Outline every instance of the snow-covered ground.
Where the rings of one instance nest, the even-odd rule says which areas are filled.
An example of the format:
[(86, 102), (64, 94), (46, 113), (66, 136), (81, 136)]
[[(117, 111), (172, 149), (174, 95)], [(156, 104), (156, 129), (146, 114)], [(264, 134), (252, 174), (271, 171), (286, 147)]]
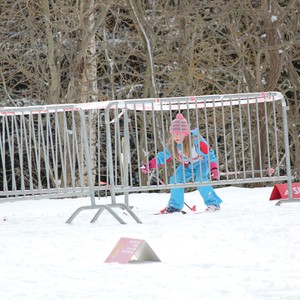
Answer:
[[(300, 203), (287, 203), (280, 206), (275, 206), (276, 201), (268, 201), (272, 188), (260, 188), (250, 189), (231, 187), (216, 189), (224, 201), (221, 211), (214, 213), (188, 215), (176, 214), (156, 216), (152, 214), (165, 206), (168, 200), (168, 194), (136, 194), (130, 196), (130, 205), (134, 205), (134, 211), (144, 223), (140, 225), (120, 210), (116, 210), (128, 224), (122, 225), (106, 212), (93, 224), (89, 223), (96, 211), (84, 211), (70, 224), (64, 223), (77, 207), (89, 204), (89, 199), (40, 200), (5, 203), (0, 204), (0, 300), (35, 299), (87, 299), (116, 300), (190, 299), (287, 300), (300, 300)], [(121, 236), (145, 240), (163, 262), (139, 263), (132, 264), (104, 263)], [(205, 209), (202, 200), (197, 192), (186, 193), (186, 202), (190, 205), (197, 204), (198, 210)]]

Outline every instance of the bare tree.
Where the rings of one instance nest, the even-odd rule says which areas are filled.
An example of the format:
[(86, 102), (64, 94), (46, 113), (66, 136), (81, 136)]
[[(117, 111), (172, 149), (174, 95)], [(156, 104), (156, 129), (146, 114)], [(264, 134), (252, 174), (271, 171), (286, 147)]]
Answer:
[[(100, 101), (110, 99), (122, 99), (146, 97), (164, 97), (227, 93), (260, 92), (271, 90), (277, 90), (283, 93), (289, 104), (289, 127), (292, 153), (291, 158), (295, 170), (299, 173), (299, 155), (300, 151), (299, 138), (299, 96), (300, 53), (299, 49), (300, 33), (299, 14), (300, 4), (298, 0), (202, 0), (149, 1), (123, 0), (56, 1), (44, 0), (13, 1), (4, 0), (0, 9), (0, 63), (0, 97), (3, 105), (26, 105), (41, 102), (52, 103)], [(262, 125), (260, 133), (256, 138), (256, 144), (267, 139)], [(23, 103), (18, 99), (30, 99)], [(264, 143), (260, 151), (264, 152)], [(151, 121), (146, 126), (152, 126)]]

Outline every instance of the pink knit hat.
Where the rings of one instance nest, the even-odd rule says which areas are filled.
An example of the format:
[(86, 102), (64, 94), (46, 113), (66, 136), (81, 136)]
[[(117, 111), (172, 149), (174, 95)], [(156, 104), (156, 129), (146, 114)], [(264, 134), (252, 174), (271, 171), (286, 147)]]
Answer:
[(187, 121), (182, 114), (177, 114), (175, 119), (172, 122), (170, 128), (170, 133), (173, 134), (181, 134), (186, 136), (189, 134), (190, 130), (189, 126), (187, 122)]

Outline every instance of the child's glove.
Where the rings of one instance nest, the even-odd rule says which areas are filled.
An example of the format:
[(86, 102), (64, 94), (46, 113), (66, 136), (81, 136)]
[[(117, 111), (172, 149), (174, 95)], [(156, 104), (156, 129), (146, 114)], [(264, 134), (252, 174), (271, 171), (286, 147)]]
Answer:
[(210, 165), (210, 170), (212, 179), (218, 180), (217, 179), (219, 178), (219, 174), (218, 165), (216, 162), (211, 162)]
[(141, 172), (145, 174), (151, 173), (150, 172), (149, 165), (148, 164), (144, 164), (144, 165), (140, 167)]
[(143, 173), (146, 174), (150, 173), (151, 171), (152, 170), (156, 168), (156, 159), (155, 158), (151, 159), (147, 164), (145, 164), (142, 166), (140, 168)]

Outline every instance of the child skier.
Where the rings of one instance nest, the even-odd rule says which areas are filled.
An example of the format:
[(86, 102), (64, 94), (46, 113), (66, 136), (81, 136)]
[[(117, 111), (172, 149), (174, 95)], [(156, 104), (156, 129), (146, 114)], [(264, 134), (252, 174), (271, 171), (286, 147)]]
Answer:
[[(141, 169), (143, 173), (147, 174), (152, 170), (163, 165), (167, 162), (171, 161), (173, 157), (181, 163), (176, 169), (175, 174), (171, 175), (170, 182), (171, 184), (189, 182), (194, 175), (195, 182), (205, 181), (209, 181), (209, 171), (213, 179), (218, 179), (219, 173), (217, 160), (213, 149), (210, 149), (207, 143), (203, 137), (199, 137), (197, 128), (192, 130), (191, 131), (186, 119), (184, 118), (182, 114), (177, 114), (175, 119), (172, 122), (170, 128), (171, 139), (164, 151), (158, 153), (156, 157), (152, 159), (145, 165)], [(198, 190), (203, 198), (205, 205), (207, 206), (206, 211), (211, 212), (219, 210), (222, 201), (211, 186), (198, 186)], [(178, 212), (182, 210), (184, 203), (184, 188), (171, 188), (171, 195), (167, 207), (160, 212), (165, 213), (169, 213)], [(171, 152), (174, 148), (174, 153)]]

